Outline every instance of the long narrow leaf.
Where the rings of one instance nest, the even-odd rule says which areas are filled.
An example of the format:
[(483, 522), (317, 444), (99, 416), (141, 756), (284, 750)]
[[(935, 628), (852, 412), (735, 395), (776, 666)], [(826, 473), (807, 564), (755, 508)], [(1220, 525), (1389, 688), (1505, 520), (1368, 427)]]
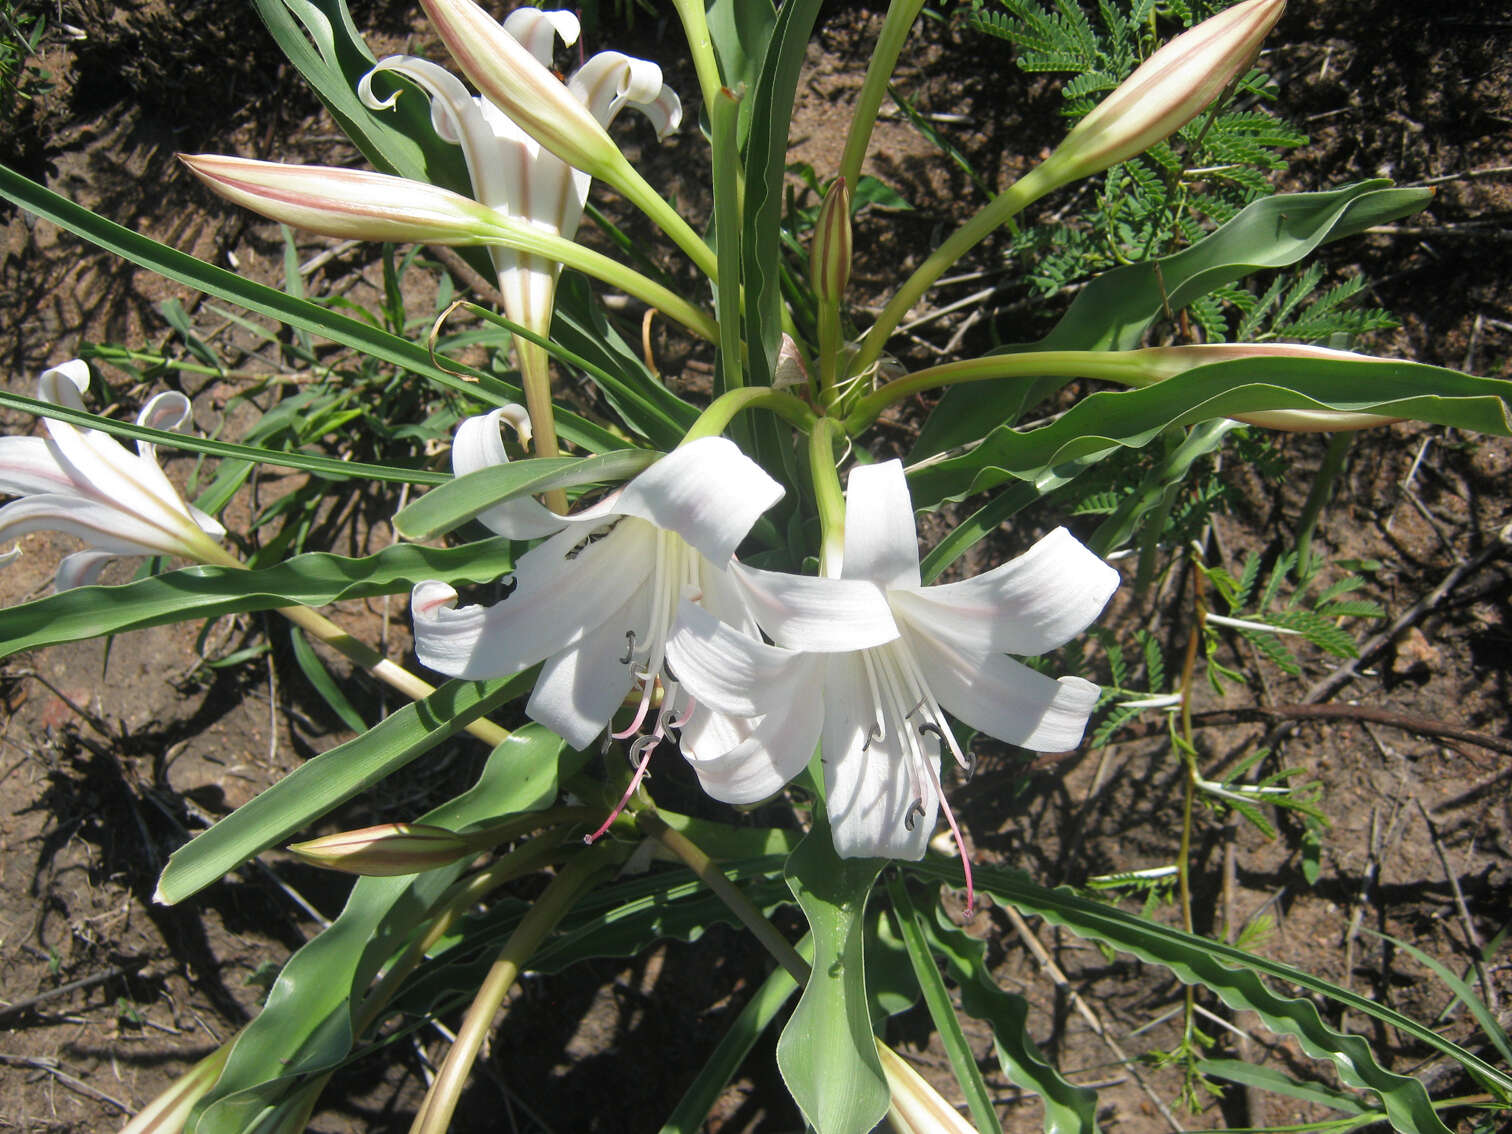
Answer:
[(170, 858), (159, 881), (154, 899), (169, 905), (187, 898), (251, 857), (280, 842), (346, 800), (408, 764), (472, 722), (529, 689), (536, 673), (532, 670), (512, 677), (482, 682), (449, 681), (424, 701), (405, 706), (364, 734), (310, 760), (178, 850)]
[(22, 650), (177, 622), (287, 606), (319, 606), (346, 599), (406, 592), (420, 581), (434, 579), (455, 583), (494, 581), (510, 571), (513, 561), (507, 540), (493, 539), (448, 550), (400, 544), (365, 558), (349, 558), (323, 553), (301, 555), (276, 566), (254, 571), (199, 566), (180, 569), (119, 586), (76, 588), (7, 609), (0, 632), (0, 659)]

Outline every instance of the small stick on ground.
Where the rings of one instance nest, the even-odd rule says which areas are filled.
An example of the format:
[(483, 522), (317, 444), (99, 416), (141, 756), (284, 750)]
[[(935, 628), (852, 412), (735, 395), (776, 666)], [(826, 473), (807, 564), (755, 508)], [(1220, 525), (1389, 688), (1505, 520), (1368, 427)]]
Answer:
[(1487, 1004), (1493, 1015), (1499, 1010), (1498, 999), (1494, 983), (1489, 980), (1482, 961), (1483, 947), (1464, 898), (1457, 876), (1451, 869), (1435, 825), (1422, 801), (1418, 799), (1414, 801), (1426, 824), (1434, 850), (1440, 862), (1446, 878), (1450, 885), (1471, 952), (1471, 962), (1474, 968)]

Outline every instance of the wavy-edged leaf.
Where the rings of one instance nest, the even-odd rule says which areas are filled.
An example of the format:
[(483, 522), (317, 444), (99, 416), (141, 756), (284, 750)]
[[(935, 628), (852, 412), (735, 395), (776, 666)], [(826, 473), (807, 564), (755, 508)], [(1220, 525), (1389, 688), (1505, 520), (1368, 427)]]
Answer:
[(154, 899), (168, 905), (187, 898), (251, 857), (276, 844), (367, 787), (388, 776), (497, 707), (524, 693), (533, 685), (535, 669), (511, 677), (486, 681), (449, 681), (424, 700), (403, 707), (365, 733), (310, 760), (173, 853), (160, 878)]
[(1025, 432), (1000, 427), (968, 454), (923, 466), (909, 477), (914, 506), (922, 508), (984, 490), (1010, 479), (1025, 480), (1043, 492), (1064, 485), (1090, 462), (1122, 447), (1141, 448), (1171, 428), (1267, 410), (1286, 409), (1362, 412), (1412, 419), (1500, 436), (1512, 435), (1508, 401), (1512, 396), (1512, 381), (1468, 375), (1442, 367), (1396, 360), (1344, 360), (1271, 357), (1230, 361), (1198, 367), (1143, 389), (1098, 392), (1083, 398), (1051, 425)]
[[(1201, 295), (1262, 269), (1282, 267), (1298, 262), (1322, 243), (1354, 235), (1369, 227), (1420, 211), (1433, 198), (1431, 189), (1392, 189), (1389, 182), (1378, 178), (1320, 193), (1279, 194), (1254, 202), (1204, 240), (1169, 256), (1120, 268), (1094, 279), (1078, 295), (1054, 329), (1038, 343), (1008, 347), (1004, 351), (1130, 349), (1139, 346), (1142, 334), (1165, 308), (1177, 311)], [(1055, 378), (1039, 382), (985, 382), (949, 390), (929, 417), (910, 455), (911, 461), (980, 439), (1065, 383), (1065, 379)]]
[(1049, 1063), (1028, 1033), (1028, 1004), (1023, 998), (998, 987), (985, 960), (986, 941), (970, 937), (950, 922), (940, 902), (934, 901), (934, 921), (920, 921), (933, 949), (944, 959), (951, 976), (959, 986), (962, 1008), (975, 1018), (985, 1020), (992, 1028), (996, 1053), (1004, 1074), (1015, 1084), (1040, 1096), (1044, 1107), (1043, 1128), (1046, 1134), (1095, 1134), (1099, 1129), (1096, 1122), (1097, 1094), (1093, 1090), (1070, 1083)]
[(424, 540), (450, 531), (496, 504), (515, 497), (592, 483), (617, 483), (645, 470), (663, 454), (645, 449), (622, 449), (585, 458), (565, 457), (533, 458), (485, 467), (452, 480), (428, 492), (394, 516), (394, 527), (408, 539)]
[[(464, 870), (465, 861), (417, 875), (358, 878), (339, 917), (289, 959), (270, 991), (262, 1012), (244, 1029), (214, 1090), (199, 1104), (199, 1130), (242, 1130), (253, 1115), (285, 1098), (311, 1075), (332, 1069), (350, 1057), (354, 1041), (354, 1012), (377, 972)], [(540, 809), (555, 797), (559, 774), (571, 774), (579, 756), (559, 769), (565, 749), (562, 741), (538, 726), (526, 725), (493, 750), (474, 787), (425, 814), (419, 821), (459, 832), (509, 813)]]
[(901, 877), (893, 876), (888, 883), (888, 892), (892, 900), (899, 930), (925, 1003), (951, 1063), (952, 1070), (965, 1095), (976, 1129), (981, 1134), (1002, 1129), (987, 1086), (957, 1016), (948, 991), (937, 967), (928, 933), (928, 922), (924, 914), (916, 908)]
[[(1276, 993), (1260, 977), (1282, 980), (1388, 1025), (1456, 1061), (1471, 1074), (1503, 1089), (1512, 1088), (1512, 1076), (1409, 1017), (1307, 972), (1219, 942), (1193, 935), (1066, 892), (1045, 888), (1011, 872), (983, 868), (975, 872), (978, 889), (1026, 913), (1034, 913), (1074, 933), (1167, 968), (1186, 984), (1201, 984), (1233, 1008), (1254, 1011), (1271, 1031), (1292, 1036), (1308, 1056), (1332, 1062), (1345, 1085), (1377, 1092), (1395, 1129), (1412, 1134), (1448, 1134), (1421, 1082), (1389, 1071), (1380, 1065), (1368, 1041), (1359, 1035), (1340, 1033), (1324, 1023), (1311, 1000)], [(907, 865), (907, 870), (961, 886), (960, 867), (928, 861)]]
[(194, 566), (110, 587), (79, 587), (6, 609), (0, 636), (0, 659), (22, 650), (188, 620), (290, 606), (320, 606), (343, 600), (406, 592), (422, 580), (436, 579), (453, 583), (486, 583), (507, 574), (513, 563), (508, 540), (492, 539), (445, 550), (401, 543), (361, 559), (311, 552), (260, 570)]
[(811, 977), (777, 1045), (778, 1064), (788, 1088), (811, 1126), (820, 1134), (867, 1134), (887, 1112), (890, 1095), (871, 1030), (865, 984), (864, 951), (864, 914), (866, 901), (884, 859), (841, 859), (835, 854), (828, 822), (820, 820), (789, 859), (785, 876), (804, 913), (816, 945)]

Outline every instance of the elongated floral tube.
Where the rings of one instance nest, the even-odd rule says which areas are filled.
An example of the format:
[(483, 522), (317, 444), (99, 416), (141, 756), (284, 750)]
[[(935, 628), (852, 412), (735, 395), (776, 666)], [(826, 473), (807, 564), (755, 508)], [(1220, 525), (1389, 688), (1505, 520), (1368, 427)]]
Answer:
[(369, 171), (334, 167), (289, 165), (221, 155), (180, 155), (180, 160), (212, 190), (231, 201), (292, 226), (337, 237), (363, 240), (461, 245), (485, 243), (499, 235), (502, 216), (497, 211), (457, 193), (425, 183)]
[(1187, 124), (1250, 66), (1263, 40), (1283, 13), (1286, 0), (1247, 0), (1195, 26), (1159, 49), (1092, 111), (1068, 135), (1045, 163), (1056, 168), (1060, 183), (1089, 176), (1140, 153)]
[[(1150, 377), (1150, 384), (1200, 366), (1250, 359), (1288, 358), (1373, 363), (1390, 362), (1353, 352), (1302, 344), (1272, 343), (1239, 343), (1235, 344), (1205, 344), (1149, 348), (1130, 353), (1143, 364), (1138, 368)], [(1393, 424), (1402, 418), (1364, 412), (1280, 409), (1236, 415), (1235, 419), (1255, 426), (1289, 432), (1343, 432)]]

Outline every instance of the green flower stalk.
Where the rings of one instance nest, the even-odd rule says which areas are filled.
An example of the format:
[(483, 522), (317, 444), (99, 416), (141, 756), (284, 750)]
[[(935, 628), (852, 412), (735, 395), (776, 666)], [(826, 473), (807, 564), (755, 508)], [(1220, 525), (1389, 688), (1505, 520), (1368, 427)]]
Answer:
[(852, 260), (851, 195), (847, 183), (841, 178), (833, 183), (824, 198), (813, 235), (810, 256), (811, 283), (817, 299), (821, 398), (827, 403), (833, 398), (841, 345), (840, 305), (849, 280)]

